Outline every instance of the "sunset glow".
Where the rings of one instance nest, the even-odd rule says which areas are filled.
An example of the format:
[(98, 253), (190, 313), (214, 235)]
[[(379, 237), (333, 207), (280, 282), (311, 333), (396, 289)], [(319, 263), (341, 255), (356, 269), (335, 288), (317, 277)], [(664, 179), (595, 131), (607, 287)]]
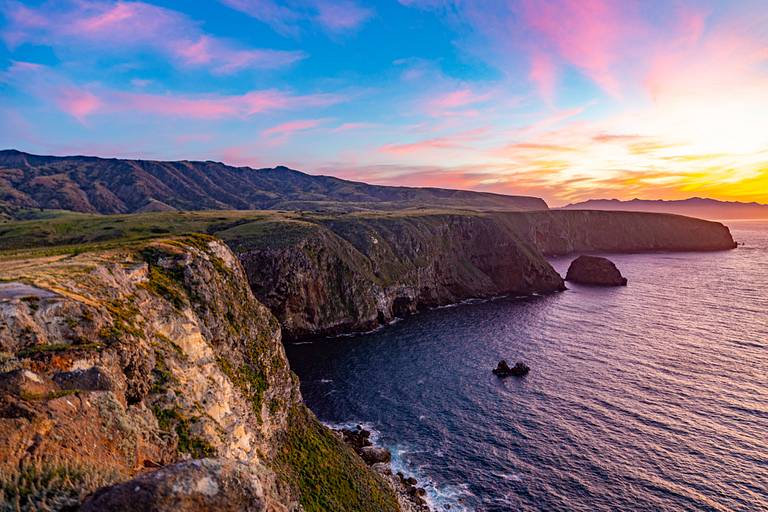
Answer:
[(595, 197), (680, 199), (695, 196), (768, 203), (768, 7), (763, 0), (551, 0), (468, 1), (410, 0), (365, 3), (361, 0), (221, 0), (217, 2), (119, 2), (100, 0), (41, 2), (0, 1), (0, 98), (2, 147), (46, 154), (83, 154), (132, 158), (216, 160), (254, 167), (284, 165), (309, 172), (384, 184), (448, 187), (539, 196), (556, 205)]

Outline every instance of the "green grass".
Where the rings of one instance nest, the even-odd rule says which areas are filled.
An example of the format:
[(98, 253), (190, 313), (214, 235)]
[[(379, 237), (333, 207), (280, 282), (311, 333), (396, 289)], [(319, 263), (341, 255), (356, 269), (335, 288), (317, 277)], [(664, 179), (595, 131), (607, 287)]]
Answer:
[(287, 437), (279, 452), (277, 462), (285, 472), (290, 484), (300, 493), (300, 502), (306, 512), (394, 512), (399, 510), (396, 498), (390, 488), (360, 460), (358, 456), (329, 430), (323, 426), (301, 405), (296, 405), (290, 413)]
[(221, 238), (237, 249), (288, 246), (300, 240), (328, 223), (335, 221), (349, 222), (353, 225), (364, 221), (408, 219), (436, 222), (443, 220), (445, 215), (484, 215), (480, 212), (465, 210), (409, 209), (394, 211), (368, 211), (349, 213), (318, 213), (275, 211), (225, 211), (161, 212), (115, 215), (105, 215), (58, 211), (44, 211), (26, 220), (7, 220), (0, 223), (0, 258), (13, 258), (22, 254), (27, 257), (69, 255), (119, 247), (128, 247), (147, 240), (194, 234), (207, 234)]
[(0, 472), (0, 508), (1, 512), (76, 510), (80, 502), (89, 494), (99, 487), (109, 485), (122, 478), (117, 472), (88, 466), (58, 457), (36, 455), (24, 458), (18, 468), (12, 470)]

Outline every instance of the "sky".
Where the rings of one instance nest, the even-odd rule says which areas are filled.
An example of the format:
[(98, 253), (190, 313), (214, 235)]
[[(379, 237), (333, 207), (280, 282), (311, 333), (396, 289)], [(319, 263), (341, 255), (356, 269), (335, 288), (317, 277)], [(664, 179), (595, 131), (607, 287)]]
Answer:
[(361, 0), (237, 0), (124, 2), (106, 0), (0, 1), (0, 146), (36, 153), (172, 160), (213, 160), (250, 167), (285, 165), (308, 172), (389, 185), (432, 186), (539, 196), (555, 206), (591, 198), (680, 199), (695, 196), (768, 203), (768, 0), (412, 0), (365, 2)]

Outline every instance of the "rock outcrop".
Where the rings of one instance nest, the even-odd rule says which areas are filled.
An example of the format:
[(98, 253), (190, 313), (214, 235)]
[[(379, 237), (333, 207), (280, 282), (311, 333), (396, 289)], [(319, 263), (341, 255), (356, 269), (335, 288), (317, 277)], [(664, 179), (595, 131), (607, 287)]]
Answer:
[(627, 286), (627, 281), (613, 262), (606, 258), (593, 256), (582, 255), (575, 259), (569, 266), (566, 277), (566, 281), (582, 284), (597, 286)]
[(132, 507), (143, 510), (234, 509), (247, 502), (242, 510), (373, 511), (399, 509), (395, 491), (328, 429), (319, 424), (302, 403), (296, 377), (289, 371), (276, 318), (252, 296), (239, 262), (223, 243), (206, 236), (190, 236), (179, 239), (157, 240), (75, 255), (3, 260), (0, 295), (0, 501), (23, 510), (57, 510), (74, 508), (99, 487), (118, 484), (89, 497), (85, 510)]

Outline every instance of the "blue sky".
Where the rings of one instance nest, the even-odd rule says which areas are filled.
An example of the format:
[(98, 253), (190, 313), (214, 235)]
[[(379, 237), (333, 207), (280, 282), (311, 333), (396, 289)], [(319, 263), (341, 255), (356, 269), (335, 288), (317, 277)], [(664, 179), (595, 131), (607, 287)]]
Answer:
[(574, 0), (447, 1), (225, 0), (205, 2), (121, 2), (102, 0), (62, 0), (54, 2), (0, 1), (0, 134), (3, 146), (44, 154), (76, 154), (158, 159), (213, 159), (236, 165), (269, 166), (283, 164), (306, 171), (387, 184), (440, 186), (537, 195), (557, 204), (588, 197), (682, 197), (706, 195), (730, 199), (768, 199), (768, 69), (768, 9), (763, 1), (652, 1)]

